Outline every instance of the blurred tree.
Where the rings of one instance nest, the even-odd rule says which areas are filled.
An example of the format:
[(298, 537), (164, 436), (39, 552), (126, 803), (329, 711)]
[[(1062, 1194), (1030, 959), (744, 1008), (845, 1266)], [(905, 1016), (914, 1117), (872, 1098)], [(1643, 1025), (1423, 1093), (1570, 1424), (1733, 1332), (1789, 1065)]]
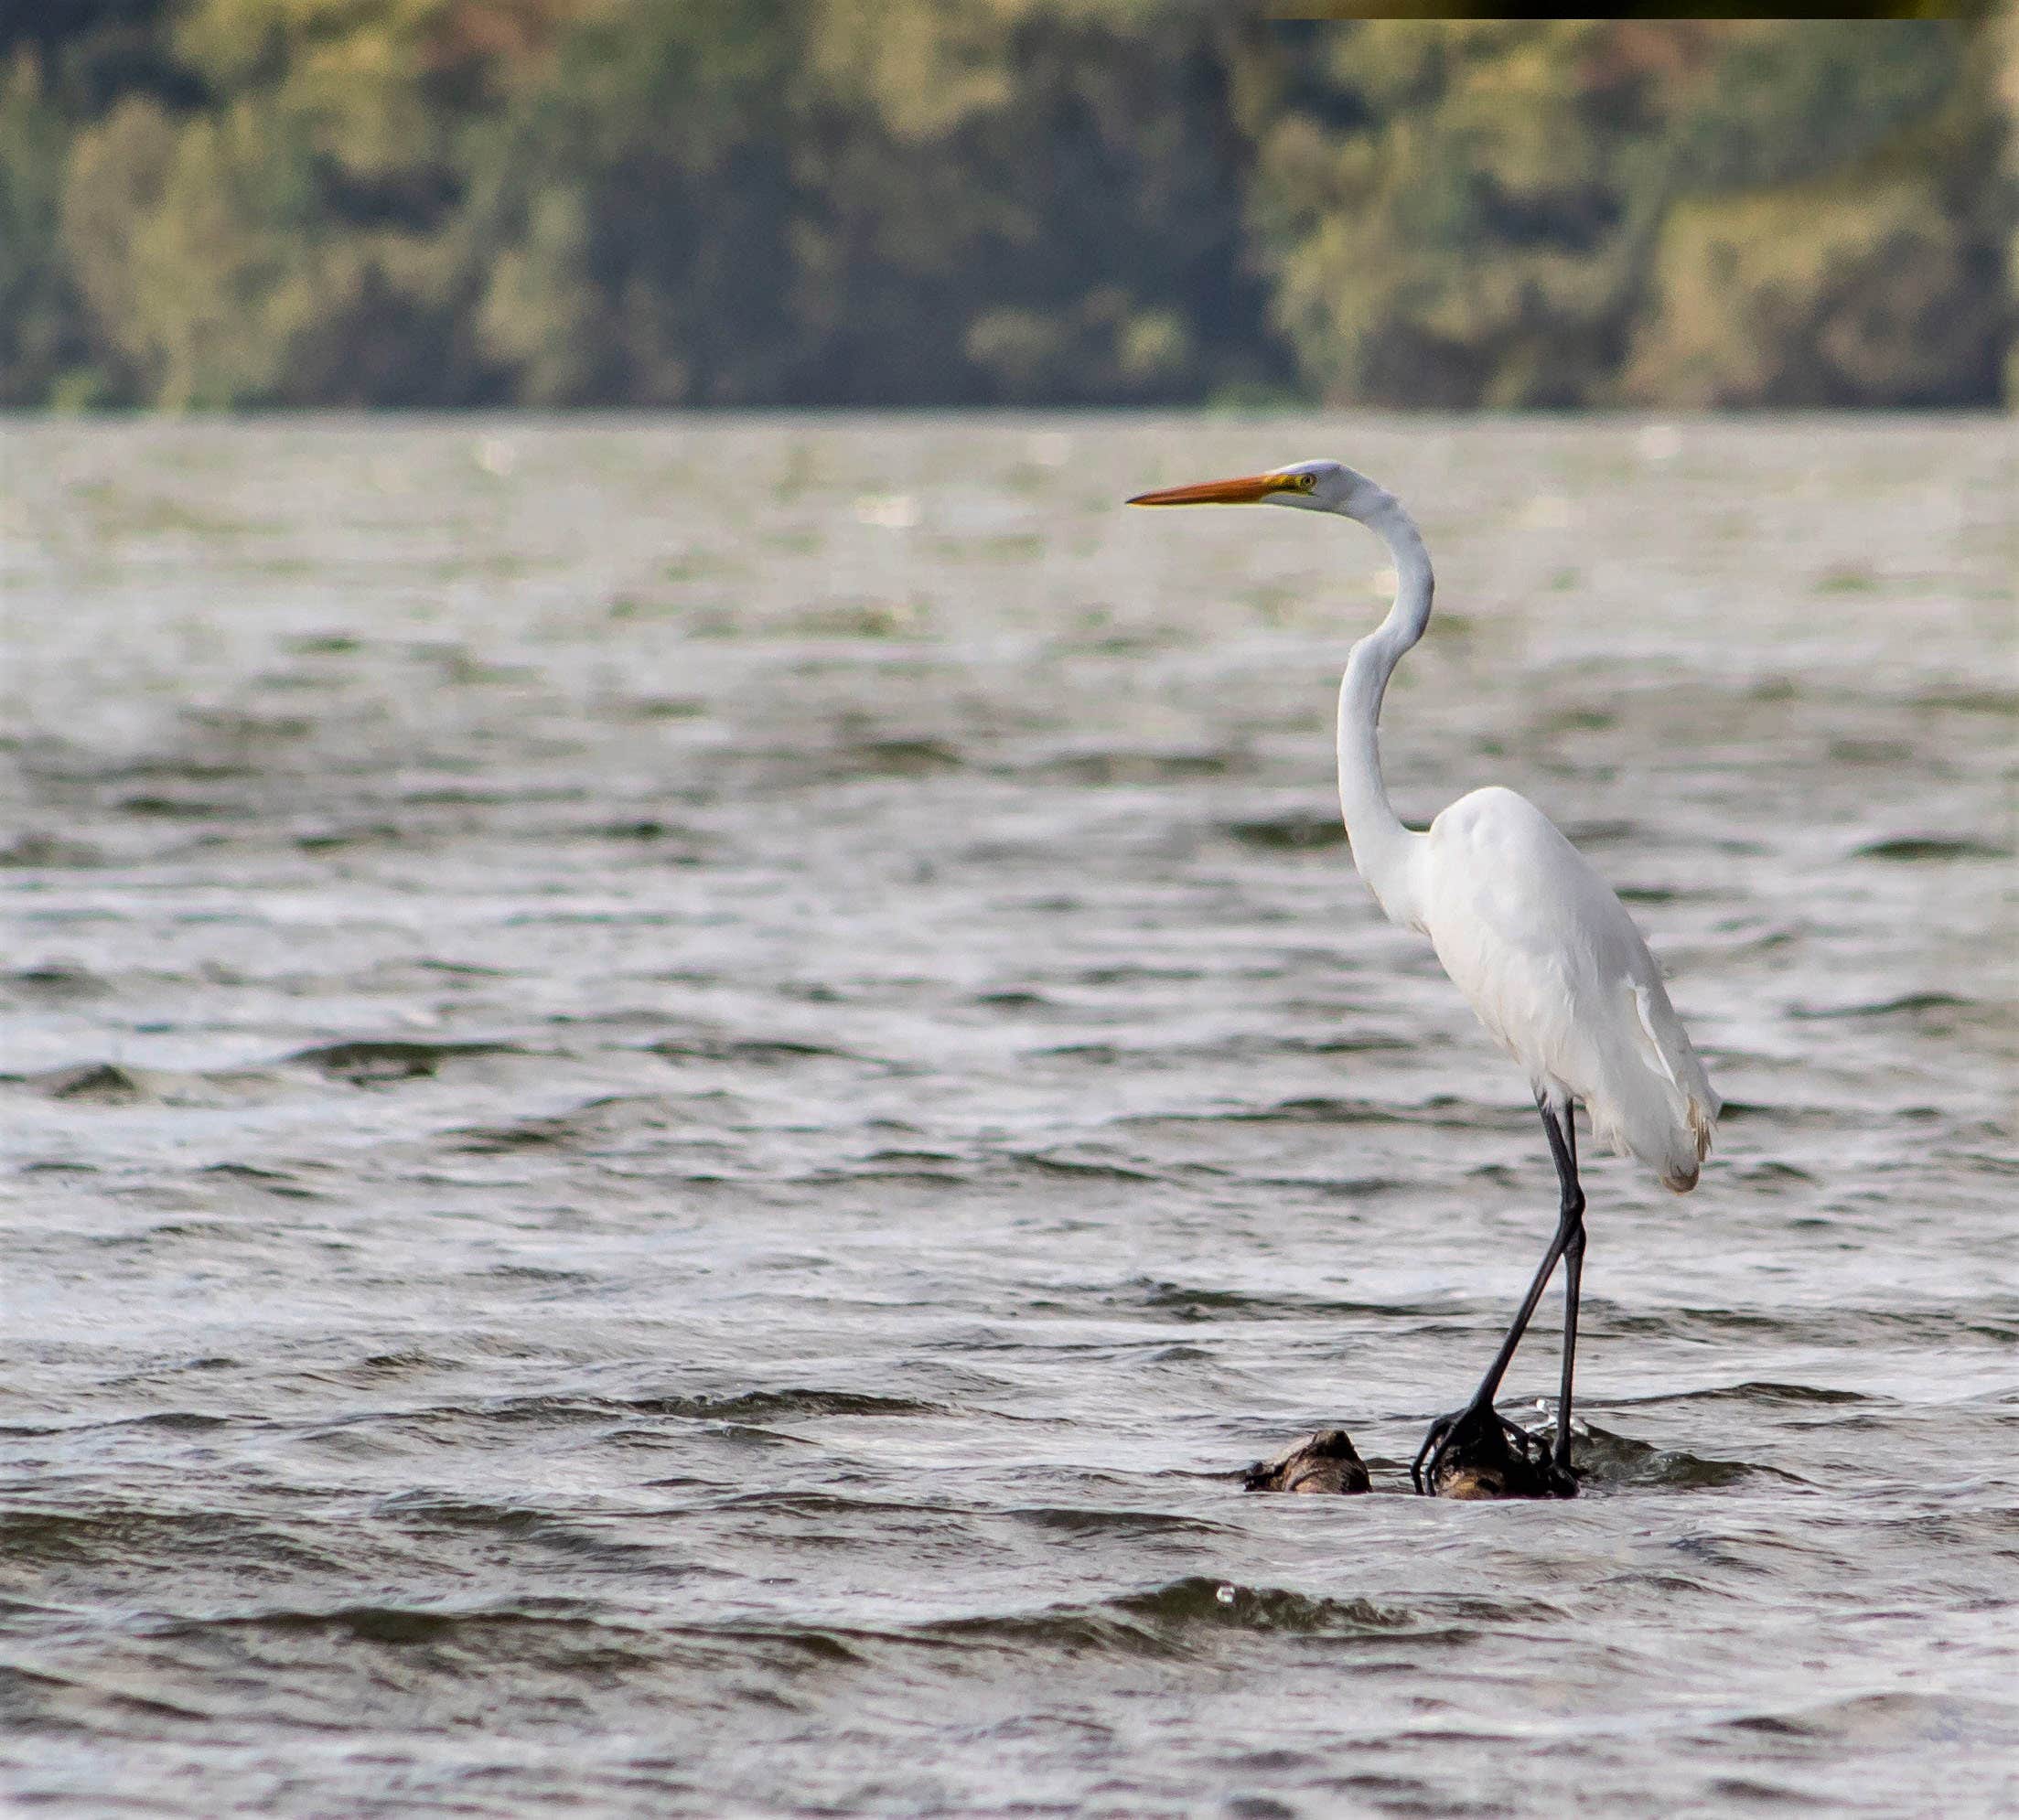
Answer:
[(812, 393), (839, 401), (1121, 401), (1198, 396), (1217, 387), (1280, 384), (1290, 372), (1287, 352), (1264, 326), (1264, 287), (1243, 246), (1239, 210), (1249, 151), (1228, 116), (1223, 31), (1206, 12), (1160, 0), (825, 0), (812, 35), (812, 91), (798, 164), (810, 205), (799, 229), (800, 309), (824, 349)]
[(696, 11), (628, 0), (584, 25), (479, 155), (478, 238), (501, 243), (479, 314), (482, 341), (540, 401), (898, 402), (1194, 396), (1219, 375), (1282, 371), (1281, 355), (1258, 332), (1260, 287), (1242, 262), (1237, 213), (1240, 143), (1228, 132), (1208, 34), (1176, 8), (1154, 8), (1178, 30), (1136, 37), (1145, 7), (1118, 0), (827, 0), (820, 5), (735, 0)]
[[(1734, 28), (1712, 80), (1692, 96), (1675, 122), (1670, 185), (1674, 196), (1651, 257), (1649, 294), (1622, 384), (1631, 398), (1697, 405), (1955, 404), (1994, 396), (2012, 312), (1997, 267), (2009, 230), (1998, 171), (1999, 121), (1991, 81), (1992, 37), (1945, 23), (1822, 24), (1797, 31), (1752, 24)], [(1873, 34), (1883, 37), (1885, 56), (1873, 55)]]
[(45, 92), (40, 60), (22, 51), (0, 73), (0, 407), (35, 403), (51, 396), (87, 359), (71, 275), (61, 256), (59, 242), (60, 200), (71, 135), (66, 120)]
[(64, 250), (123, 387), (162, 404), (446, 402), (481, 394), (481, 376), (461, 354), (458, 318), (469, 287), (452, 226), (462, 182), (453, 156), (458, 113), (441, 80), (443, 33), (453, 14), (446, 0), (195, 0), (171, 18), (177, 67), (219, 100), (192, 112), (131, 96), (78, 138), (62, 209)]
[(804, 12), (788, 0), (714, 0), (706, 6), (667, 5), (660, 0), (618, 0), (588, 15), (508, 97), (500, 118), (470, 141), (473, 200), (464, 232), (489, 270), (476, 314), (479, 344), (530, 402), (693, 404), (777, 401), (796, 395), (804, 347), (792, 318), (796, 196), (791, 176), (791, 144), (803, 51)]
[(1687, 27), (1650, 34), (1633, 22), (1386, 22), (1278, 30), (1249, 42), (1239, 102), (1259, 147), (1250, 216), (1276, 276), (1275, 309), (1308, 377), (1328, 397), (1412, 405), (1567, 406), (1604, 396), (1625, 347), (1637, 291), (1639, 255), (1653, 225), (1659, 138), (1669, 88), (1688, 80), (1707, 53), (1702, 33)]
[(81, 134), (70, 161), (61, 205), (63, 250), (77, 287), (92, 314), (102, 351), (123, 367), (124, 393), (150, 398), (154, 391), (144, 368), (145, 346), (134, 348), (143, 301), (139, 271), (127, 245), (159, 208), (176, 148), (176, 129), (155, 102), (135, 95), (123, 102), (103, 123)]
[(2019, 288), (2012, 24), (1454, 20), (1270, 26), (1179, 0), (45, 0), (0, 13), (0, 402), (686, 404), (1133, 401), (1315, 392), (1410, 406), (1987, 401), (1999, 392)]
[(2008, 312), (2003, 394), (2008, 405), (2019, 406), (2019, 323), (2011, 318), (2019, 315), (2019, 5), (2009, 4), (2002, 8), (1992, 29), (1992, 57), (1997, 69), (1996, 86), (2001, 103), (2003, 130), (2003, 157), (2001, 187), (1993, 208), (2003, 220), (2005, 253), (2003, 294)]
[(1685, 403), (1950, 402), (1995, 396), (1997, 350), (2011, 332), (2009, 294), (1989, 268), (2002, 230), (1995, 172), (1997, 118), (1977, 70), (1984, 31), (1950, 23), (1612, 21), (1403, 23), (1283, 29), (1251, 40), (1239, 96), (1260, 148), (1250, 212), (1277, 273), (1275, 306), (1310, 378), (1330, 397), (1416, 405), (1567, 405), (1631, 398)]

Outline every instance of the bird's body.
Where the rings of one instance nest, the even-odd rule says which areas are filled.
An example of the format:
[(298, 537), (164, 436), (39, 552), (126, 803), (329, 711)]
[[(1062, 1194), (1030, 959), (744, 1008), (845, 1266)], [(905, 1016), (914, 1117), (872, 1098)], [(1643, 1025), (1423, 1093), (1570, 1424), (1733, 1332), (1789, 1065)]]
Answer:
[(1448, 806), (1424, 831), (1406, 828), (1391, 806), (1382, 779), (1376, 731), (1386, 686), (1401, 658), (1423, 637), (1431, 616), (1434, 577), (1416, 524), (1392, 494), (1340, 463), (1316, 460), (1251, 476), (1139, 496), (1136, 504), (1279, 503), (1349, 517), (1380, 533), (1393, 556), (1399, 586), (1385, 621), (1352, 648), (1341, 683), (1337, 727), (1338, 795), (1357, 867), (1390, 920), (1428, 937), (1444, 969), (1490, 1034), (1526, 1071), (1545, 1124), (1563, 1193), (1557, 1232), (1520, 1311), (1472, 1403), (1434, 1427), (1416, 1464), (1436, 1460), (1466, 1423), (1496, 1423), (1491, 1400), (1556, 1263), (1567, 1262), (1565, 1345), (1554, 1455), (1558, 1489), (1569, 1491), (1569, 1411), (1584, 1232), (1572, 1107), (1584, 1103), (1599, 1139), (1644, 1162), (1678, 1194), (1695, 1186), (1721, 1107), (1643, 939), (1617, 896), (1541, 810), (1512, 789), (1478, 788)]
[(1513, 790), (1492, 786), (1464, 796), (1436, 817), (1414, 854), (1422, 931), (1486, 1030), (1524, 1068), (1538, 1097), (1583, 1102), (1599, 1140), (1654, 1169), (1667, 1188), (1684, 1193), (1695, 1185), (1720, 1106), (1643, 939), (1614, 892), (1540, 809)]

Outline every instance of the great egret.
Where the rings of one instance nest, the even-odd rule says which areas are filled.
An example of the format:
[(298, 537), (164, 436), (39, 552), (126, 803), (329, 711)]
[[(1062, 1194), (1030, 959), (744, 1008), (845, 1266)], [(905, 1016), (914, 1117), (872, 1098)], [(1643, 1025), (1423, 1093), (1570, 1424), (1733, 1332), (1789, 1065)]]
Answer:
[(1578, 1179), (1573, 1102), (1584, 1102), (1595, 1135), (1654, 1169), (1666, 1187), (1681, 1194), (1694, 1187), (1722, 1105), (1666, 992), (1657, 964), (1616, 895), (1538, 808), (1514, 791), (1494, 786), (1471, 792), (1442, 811), (1424, 832), (1404, 827), (1388, 798), (1380, 765), (1376, 726), (1386, 686), (1400, 659), (1423, 637), (1432, 612), (1434, 575), (1418, 527), (1396, 498), (1357, 470), (1321, 459), (1242, 477), (1143, 493), (1128, 503), (1144, 506), (1269, 503), (1342, 515), (1369, 527), (1388, 543), (1398, 581), (1395, 602), (1381, 626), (1352, 646), (1340, 687), (1337, 741), (1339, 800), (1355, 864), (1389, 920), (1429, 937), (1441, 963), (1488, 1033), (1527, 1070), (1561, 1183), (1558, 1226), (1516, 1317), (1471, 1401), (1434, 1423), (1411, 1469), (1419, 1492), (1434, 1483), (1445, 1451), (1498, 1423), (1526, 1456), (1530, 1438), (1498, 1416), (1493, 1404), (1513, 1355), (1560, 1258), (1567, 1276), (1561, 1390), (1547, 1481), (1560, 1496), (1574, 1493), (1569, 1440), (1586, 1204)]

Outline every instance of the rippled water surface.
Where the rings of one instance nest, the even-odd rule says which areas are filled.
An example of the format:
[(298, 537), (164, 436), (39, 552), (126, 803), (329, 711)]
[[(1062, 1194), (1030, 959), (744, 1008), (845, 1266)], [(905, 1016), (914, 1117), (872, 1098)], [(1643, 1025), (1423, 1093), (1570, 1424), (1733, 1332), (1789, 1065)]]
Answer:
[[(857, 419), (849, 421), (9, 426), (5, 433), (5, 1360), (0, 1380), (0, 1794), (81, 1814), (998, 1813), (1992, 1813), (2019, 1795), (2019, 1301), (2013, 1220), (2014, 484), (2009, 424), (1965, 421), (1712, 425)], [(1495, 779), (1535, 797), (1617, 885), (1648, 933), (1730, 1108), (1700, 1191), (1680, 1201), (1614, 1159), (1591, 1162), (1583, 1496), (1572, 1504), (1453, 1504), (1400, 1495), (1423, 1427), (1475, 1380), (1551, 1229), (1554, 1179), (1525, 1090), (1417, 942), (1380, 922), (1351, 871), (1329, 791), (1331, 695), (1347, 642), (1382, 611), (1380, 548), (1359, 528), (1284, 512), (1127, 513), (1123, 493), (1317, 453), (1355, 460), (1416, 502), (1440, 567), (1440, 614), (1390, 696), (1388, 766), (1406, 815)], [(1353, 1430), (1379, 1493), (1355, 1500), (1242, 1496), (1237, 1469), (1323, 1422)], [(1516, 1362), (1510, 1398), (1554, 1388), (1546, 1330)]]

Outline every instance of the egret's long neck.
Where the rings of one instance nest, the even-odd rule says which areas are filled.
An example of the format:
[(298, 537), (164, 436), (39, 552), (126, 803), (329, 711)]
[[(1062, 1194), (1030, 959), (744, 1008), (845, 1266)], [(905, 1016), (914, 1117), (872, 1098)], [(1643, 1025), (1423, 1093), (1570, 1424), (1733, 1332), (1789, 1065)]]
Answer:
[(1355, 515), (1382, 537), (1392, 555), (1399, 585), (1393, 605), (1382, 625), (1353, 646), (1341, 683), (1337, 723), (1337, 766), (1340, 804), (1357, 867), (1390, 919), (1406, 926), (1421, 926), (1413, 880), (1414, 846), (1423, 837), (1405, 828), (1390, 802), (1381, 774), (1376, 729), (1385, 689), (1401, 658), (1422, 638), (1431, 615), (1434, 575), (1419, 529), (1398, 500), (1385, 494)]

